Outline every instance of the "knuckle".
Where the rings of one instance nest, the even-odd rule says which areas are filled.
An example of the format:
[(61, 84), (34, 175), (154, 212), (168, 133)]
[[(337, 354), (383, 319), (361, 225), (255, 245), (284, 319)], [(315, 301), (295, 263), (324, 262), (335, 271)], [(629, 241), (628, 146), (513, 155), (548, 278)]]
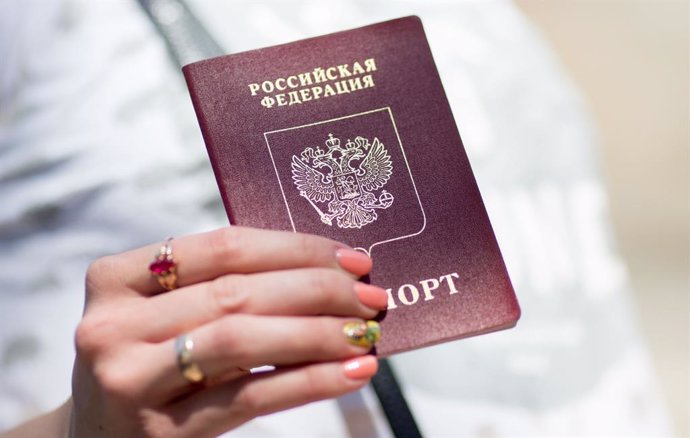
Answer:
[(114, 256), (107, 256), (94, 260), (96, 261), (91, 262), (87, 269), (85, 281), (87, 291), (99, 289), (107, 283), (108, 279), (112, 277), (112, 273), (116, 265), (116, 260)]
[(296, 234), (296, 242), (297, 250), (303, 259), (309, 263), (317, 265), (324, 264), (322, 259), (324, 258), (325, 251), (324, 251), (322, 239), (316, 236), (305, 234)]
[(237, 361), (241, 361), (248, 356), (247, 347), (247, 343), (242, 340), (242, 326), (232, 319), (225, 319), (216, 324), (213, 328), (210, 334), (210, 351), (214, 351), (225, 359), (231, 359)]
[(242, 406), (241, 411), (245, 413), (246, 416), (253, 417), (263, 414), (265, 407), (265, 396), (261, 395), (254, 385), (245, 385), (239, 393), (238, 392), (239, 405)]
[[(324, 337), (331, 337), (327, 335), (334, 332), (334, 325), (331, 318), (321, 317), (319, 318), (314, 318), (305, 329), (304, 335), (298, 338), (307, 344), (303, 348), (311, 350), (314, 355), (320, 359), (327, 360), (335, 357), (340, 349), (341, 342), (324, 342)], [(316, 336), (313, 334), (321, 334)], [(339, 328), (335, 327), (336, 331)]]
[(180, 425), (189, 423), (189, 413), (178, 406), (173, 405), (165, 408), (142, 407), (137, 413), (139, 422), (143, 431), (143, 437), (150, 438), (190, 438), (190, 431)]
[(94, 376), (102, 392), (108, 399), (121, 402), (130, 403), (134, 402), (137, 397), (137, 390), (138, 386), (136, 373), (127, 364), (123, 364), (111, 361), (94, 367)]
[(217, 278), (209, 283), (208, 291), (212, 305), (216, 311), (212, 313), (229, 314), (238, 312), (246, 307), (249, 296), (246, 286), (247, 281), (245, 275), (230, 275)]
[(318, 367), (306, 367), (303, 374), (304, 382), (303, 384), (305, 401), (310, 401), (317, 400), (324, 397), (323, 390), (324, 376), (319, 371)]
[(241, 228), (234, 226), (233, 226), (220, 229), (212, 233), (208, 234), (209, 241), (207, 246), (211, 249), (212, 253), (216, 259), (221, 261), (230, 260), (234, 260), (242, 255), (243, 241), (245, 237)]
[(103, 350), (110, 342), (116, 330), (110, 317), (102, 313), (91, 313), (84, 317), (79, 323), (75, 332), (75, 347), (78, 354), (87, 357), (93, 357)]
[(309, 282), (308, 286), (313, 293), (315, 293), (321, 303), (329, 303), (337, 300), (340, 296), (345, 284), (349, 279), (343, 274), (331, 269), (314, 269), (309, 277)]
[(168, 415), (160, 414), (148, 409), (143, 409), (140, 415), (142, 427), (147, 438), (172, 438), (178, 436), (179, 428), (175, 427), (175, 419)]
[(82, 356), (91, 357), (97, 349), (99, 345), (96, 341), (98, 339), (94, 335), (94, 330), (92, 330), (91, 323), (84, 318), (78, 325), (75, 331), (75, 348), (78, 356)]

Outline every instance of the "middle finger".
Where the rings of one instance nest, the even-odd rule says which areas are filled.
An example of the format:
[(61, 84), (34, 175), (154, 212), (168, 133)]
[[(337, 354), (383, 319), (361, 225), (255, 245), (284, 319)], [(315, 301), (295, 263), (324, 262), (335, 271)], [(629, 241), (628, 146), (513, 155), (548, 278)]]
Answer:
[(132, 318), (133, 313), (128, 312), (128, 329), (132, 330), (133, 334), (150, 342), (158, 342), (226, 315), (240, 313), (259, 315), (273, 315), (302, 316), (319, 315), (348, 316), (370, 319), (387, 306), (388, 295), (384, 289), (356, 281), (346, 274), (332, 269), (318, 268), (308, 268), (247, 275), (226, 275), (213, 281), (201, 283), (162, 294), (137, 302), (136, 319)]
[[(210, 386), (224, 380), (233, 370), (254, 368), (261, 365), (270, 364), (280, 367), (314, 362), (339, 360), (365, 354), (374, 345), (366, 343), (360, 344), (349, 341), (344, 331), (347, 324), (362, 325), (363, 321), (350, 318), (320, 317), (285, 317), (236, 315), (220, 319), (191, 331), (189, 335), (195, 345), (192, 352), (193, 361), (202, 369)], [(146, 398), (163, 400), (174, 397), (189, 387), (189, 382), (182, 377), (173, 358), (175, 338), (155, 345), (149, 353), (157, 357), (156, 366), (139, 371), (149, 376), (143, 380), (151, 383)]]

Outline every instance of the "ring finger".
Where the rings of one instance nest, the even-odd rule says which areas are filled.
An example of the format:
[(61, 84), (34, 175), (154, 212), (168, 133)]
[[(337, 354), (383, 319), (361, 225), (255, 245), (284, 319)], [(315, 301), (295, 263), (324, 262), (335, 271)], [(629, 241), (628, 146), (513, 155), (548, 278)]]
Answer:
[(343, 362), (322, 363), (286, 369), (227, 383), (200, 391), (173, 404), (163, 411), (161, 425), (164, 436), (173, 438), (182, 437), (207, 437), (216, 436), (253, 418), (315, 401), (339, 396), (363, 387), (377, 371), (377, 362), (374, 356), (363, 356)]
[[(366, 330), (367, 325), (364, 321), (350, 318), (322, 317), (285, 317), (235, 315), (211, 322), (187, 334), (193, 341), (192, 360), (202, 371), (210, 383), (221, 381), (229, 372), (270, 364), (278, 367), (317, 362), (339, 360), (364, 354), (374, 346), (372, 340), (377, 340), (375, 323)], [(152, 356), (169, 359), (155, 361), (163, 366), (150, 368), (153, 375), (140, 379), (151, 384), (149, 393), (166, 400), (187, 389), (190, 383), (182, 375), (175, 360), (175, 338), (156, 345)], [(367, 341), (367, 334), (371, 335)]]
[(311, 268), (279, 271), (247, 275), (227, 275), (210, 282), (205, 282), (152, 297), (136, 304), (136, 321), (131, 318), (132, 312), (122, 311), (128, 320), (127, 328), (133, 335), (151, 342), (159, 342), (223, 316), (238, 313), (260, 315), (310, 316), (317, 315), (350, 316), (368, 319), (373, 317), (387, 306), (388, 295), (384, 289), (356, 281), (343, 273), (332, 269)]

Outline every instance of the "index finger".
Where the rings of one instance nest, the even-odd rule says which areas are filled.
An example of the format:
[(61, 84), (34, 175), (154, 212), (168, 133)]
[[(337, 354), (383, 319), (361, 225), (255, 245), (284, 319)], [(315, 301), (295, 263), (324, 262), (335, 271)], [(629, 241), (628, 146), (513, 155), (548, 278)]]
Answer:
[[(371, 259), (365, 254), (352, 249), (346, 245), (320, 236), (299, 233), (232, 226), (213, 231), (176, 238), (170, 242), (178, 276), (177, 286), (181, 287), (209, 280), (232, 273), (249, 273), (310, 267), (323, 267), (339, 269), (358, 277), (368, 274), (372, 267)], [(99, 289), (129, 289), (144, 295), (149, 295), (164, 291), (148, 268), (161, 246), (159, 243), (105, 258), (94, 264), (99, 276)]]

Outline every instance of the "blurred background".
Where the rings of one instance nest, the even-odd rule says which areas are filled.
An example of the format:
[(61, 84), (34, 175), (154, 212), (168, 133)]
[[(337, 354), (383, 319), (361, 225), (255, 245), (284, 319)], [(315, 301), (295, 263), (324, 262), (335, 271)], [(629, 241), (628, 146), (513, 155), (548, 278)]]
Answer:
[(638, 320), (647, 343), (679, 436), (690, 437), (690, 385), (689, 381), (690, 317), (690, 224), (689, 49), (689, 2), (685, 0), (634, 0), (564, 1), (516, 0), (516, 4), (525, 12), (542, 33), (586, 100), (598, 131), (601, 165), (608, 192), (617, 243), (627, 265), (632, 284)]

